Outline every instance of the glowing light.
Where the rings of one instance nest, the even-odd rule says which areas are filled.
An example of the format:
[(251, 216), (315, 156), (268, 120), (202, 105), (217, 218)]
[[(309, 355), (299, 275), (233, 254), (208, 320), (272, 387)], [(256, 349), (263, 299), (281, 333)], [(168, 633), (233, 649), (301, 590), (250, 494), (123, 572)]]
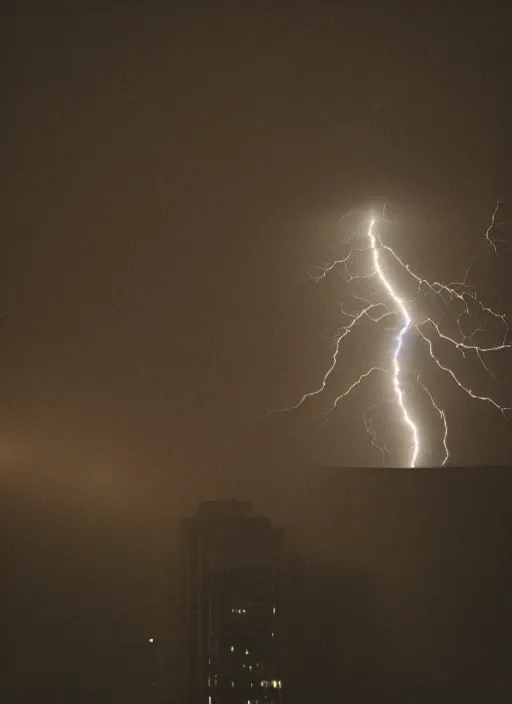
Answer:
[[(332, 414), (338, 404), (371, 376), (378, 372), (390, 375), (393, 403), (399, 408), (403, 424), (411, 440), (409, 466), (416, 467), (424, 449), (424, 437), (406, 398), (403, 378), (403, 361), (409, 350), (412, 336), (424, 344), (434, 365), (449, 376), (461, 390), (474, 400), (486, 402), (500, 411), (508, 421), (512, 405), (503, 405), (490, 393), (477, 393), (463, 383), (453, 365), (444, 361), (444, 357), (435, 351), (434, 340), (441, 344), (447, 345), (460, 354), (462, 360), (473, 356), (494, 382), (503, 385), (511, 382), (499, 379), (486, 362), (485, 355), (511, 350), (512, 344), (508, 342), (509, 327), (504, 313), (495, 311), (480, 299), (467, 283), (474, 263), (478, 258), (489, 254), (472, 257), (462, 281), (446, 284), (421, 277), (387, 244), (383, 243), (380, 234), (376, 232), (377, 219), (373, 216), (364, 231), (365, 246), (355, 247), (353, 243), (358, 234), (354, 232), (345, 242), (350, 248), (348, 255), (316, 268), (320, 273), (310, 276), (317, 284), (338, 266), (345, 274), (345, 283), (363, 279), (374, 282), (375, 289), (365, 298), (352, 292), (354, 300), (359, 304), (359, 311), (349, 312), (342, 305), (341, 312), (350, 321), (338, 331), (334, 339), (334, 350), (326, 372), (317, 387), (303, 394), (296, 404), (270, 412), (284, 412), (299, 408), (306, 401), (324, 392), (337, 365), (342, 341), (366, 320), (376, 324), (388, 317), (398, 317), (398, 323), (393, 329), (395, 333), (390, 365), (382, 363), (365, 370), (342, 393), (338, 394), (326, 415)], [(434, 301), (434, 310), (438, 313), (441, 305), (452, 313), (458, 305), (458, 314), (453, 321), (459, 335), (448, 334), (442, 330), (437, 315), (428, 315), (419, 320), (413, 320), (413, 312), (417, 309), (410, 304), (427, 297), (429, 302)], [(443, 424), (442, 446), (444, 454), (441, 465), (445, 465), (449, 457), (447, 416), (418, 374), (416, 381)], [(371, 444), (382, 453), (383, 458), (392, 453), (386, 444), (379, 440), (370, 414), (376, 409), (390, 403), (386, 398), (364, 410), (362, 415), (366, 431), (371, 438)], [(493, 329), (502, 326), (502, 333), (499, 342), (484, 345), (476, 344), (475, 335), (486, 332), (485, 319), (492, 321)], [(491, 256), (498, 256), (497, 241), (492, 234), (496, 225), (501, 201), (497, 201), (492, 215), (491, 222), (485, 233), (485, 241)], [(417, 295), (408, 301), (400, 294), (391, 272), (398, 268), (401, 273), (401, 285), (405, 285), (404, 278), (414, 285)], [(369, 257), (371, 269), (358, 274), (354, 271), (353, 260), (355, 252), (360, 266), (361, 257)], [(391, 223), (396, 222), (388, 217), (384, 206), (381, 222)], [(472, 324), (474, 313), (477, 317), (479, 324)], [(390, 269), (388, 258), (394, 263), (395, 269)]]
[(148, 639), (148, 642), (151, 644), (155, 643), (154, 642), (154, 637), (153, 639), (152, 637)]
[(282, 689), (282, 682), (283, 681), (274, 679), (275, 680), (263, 680), (259, 683), (262, 688), (269, 689)]
[(404, 341), (404, 337), (411, 328), (411, 318), (403, 300), (397, 294), (381, 268), (379, 256), (379, 250), (373, 229), (376, 220), (372, 219), (368, 231), (368, 236), (372, 252), (374, 267), (382, 284), (400, 312), (403, 321), (402, 326), (397, 334), (395, 351), (393, 355), (393, 385), (397, 400), (402, 412), (405, 423), (409, 426), (412, 435), (413, 445), (413, 450), (411, 460), (411, 467), (415, 467), (416, 462), (419, 450), (419, 440), (417, 427), (411, 418), (404, 404), (404, 396), (400, 381), (400, 354)]

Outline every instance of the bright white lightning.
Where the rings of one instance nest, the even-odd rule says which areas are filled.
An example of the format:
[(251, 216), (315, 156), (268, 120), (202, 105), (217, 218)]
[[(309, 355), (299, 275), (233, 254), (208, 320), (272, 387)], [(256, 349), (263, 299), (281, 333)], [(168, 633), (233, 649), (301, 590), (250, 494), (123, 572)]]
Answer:
[[(327, 415), (335, 409), (338, 403), (375, 372), (383, 372), (391, 376), (393, 395), (412, 440), (410, 466), (416, 466), (420, 452), (420, 431), (405, 403), (401, 363), (407, 347), (407, 338), (416, 332), (419, 340), (424, 342), (430, 357), (436, 366), (448, 375), (470, 398), (488, 403), (500, 411), (507, 420), (511, 406), (504, 406), (491, 396), (476, 393), (461, 381), (457, 373), (436, 354), (432, 337), (450, 346), (466, 360), (466, 355), (474, 355), (484, 370), (499, 384), (511, 383), (499, 379), (484, 360), (484, 355), (512, 349), (512, 344), (508, 342), (509, 327), (504, 313), (496, 312), (482, 302), (475, 293), (464, 289), (473, 288), (466, 283), (472, 266), (477, 257), (473, 257), (463, 280), (457, 283), (446, 284), (422, 278), (405, 263), (390, 246), (382, 242), (380, 235), (375, 233), (376, 219), (372, 218), (365, 234), (368, 245), (361, 248), (354, 247), (352, 243), (356, 235), (355, 231), (344, 243), (350, 246), (349, 255), (318, 268), (321, 274), (310, 277), (317, 283), (337, 267), (341, 267), (347, 276), (345, 283), (360, 279), (375, 280), (378, 288), (364, 297), (353, 294), (353, 299), (364, 304), (357, 313), (352, 313), (341, 307), (342, 314), (350, 318), (350, 322), (339, 330), (335, 337), (334, 350), (330, 364), (319, 386), (303, 395), (295, 405), (276, 411), (287, 411), (299, 408), (306, 400), (322, 393), (336, 368), (342, 340), (365, 318), (376, 324), (388, 316), (397, 316), (401, 319), (398, 327), (391, 328), (395, 331), (391, 370), (381, 366), (373, 366), (364, 372), (337, 397)], [(450, 304), (460, 306), (460, 311), (455, 319), (460, 340), (442, 331), (440, 323), (430, 316), (414, 322), (407, 304), (432, 295), (444, 307), (438, 310), (446, 318), (443, 308)], [(472, 321), (471, 314), (476, 311), (478, 315), (487, 316), (504, 327), (500, 343), (483, 346), (473, 342), (475, 334), (487, 331), (476, 324), (467, 335), (463, 330)], [(410, 302), (399, 294), (382, 260), (383, 255), (389, 255), (398, 267), (409, 276), (416, 286), (418, 293)], [(366, 409), (363, 414), (364, 427), (372, 440), (372, 444), (383, 456), (392, 454), (386, 444), (379, 441), (369, 414), (373, 409), (392, 402), (384, 400)], [(447, 440), (448, 424), (445, 411), (439, 407), (429, 389), (420, 381), (418, 374), (417, 383), (423, 389), (443, 423), (443, 438), (444, 458), (441, 465), (446, 465), (449, 455)], [(370, 273), (355, 274), (348, 267), (355, 252), (368, 252), (372, 266)], [(502, 201), (498, 201), (492, 215), (491, 223), (485, 233), (486, 243), (491, 246), (493, 255), (497, 255), (496, 240), (491, 236), (497, 217)], [(379, 300), (373, 303), (374, 297), (384, 295), (389, 299), (389, 304)], [(382, 222), (395, 222), (386, 217), (386, 207), (384, 207)]]
[(373, 230), (376, 221), (372, 218), (368, 230), (368, 236), (372, 253), (374, 268), (381, 282), (387, 291), (401, 315), (402, 319), (402, 325), (396, 337), (396, 345), (393, 357), (393, 381), (394, 391), (405, 422), (410, 429), (412, 436), (413, 444), (413, 448), (410, 466), (415, 467), (419, 451), (419, 440), (417, 427), (411, 418), (404, 403), (404, 396), (400, 381), (400, 353), (402, 349), (404, 341), (404, 337), (411, 328), (411, 318), (403, 300), (396, 292), (381, 268), (379, 254), (379, 249)]

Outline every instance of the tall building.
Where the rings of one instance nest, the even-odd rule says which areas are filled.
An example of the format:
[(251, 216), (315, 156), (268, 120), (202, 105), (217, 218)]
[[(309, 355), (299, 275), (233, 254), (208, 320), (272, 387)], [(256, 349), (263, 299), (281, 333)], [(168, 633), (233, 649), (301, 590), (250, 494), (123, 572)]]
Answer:
[(283, 687), (280, 654), (282, 639), (282, 605), (281, 592), (283, 557), (283, 531), (272, 527), (267, 518), (249, 515), (251, 503), (234, 500), (202, 503), (195, 517), (183, 521), (185, 572), (185, 614), (187, 639), (186, 672), (188, 695), (185, 700), (193, 704), (275, 704), (281, 701)]

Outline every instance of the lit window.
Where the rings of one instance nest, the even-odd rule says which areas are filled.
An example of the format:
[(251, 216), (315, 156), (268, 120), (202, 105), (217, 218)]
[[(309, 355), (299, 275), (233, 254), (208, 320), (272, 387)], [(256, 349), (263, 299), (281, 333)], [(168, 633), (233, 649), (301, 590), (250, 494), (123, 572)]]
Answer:
[(273, 612), (274, 616), (276, 613), (276, 609), (277, 608), (273, 607)]
[(270, 688), (275, 689), (281, 689), (282, 687), (282, 681), (280, 680), (271, 680), (273, 681), (266, 680), (262, 680), (260, 683), (261, 687), (266, 689)]
[(230, 647), (230, 651), (233, 652), (234, 652), (235, 649), (233, 645)]
[(245, 655), (249, 655), (249, 651), (247, 648), (245, 651)]
[(209, 704), (212, 704), (212, 698), (210, 695), (208, 699), (209, 700)]

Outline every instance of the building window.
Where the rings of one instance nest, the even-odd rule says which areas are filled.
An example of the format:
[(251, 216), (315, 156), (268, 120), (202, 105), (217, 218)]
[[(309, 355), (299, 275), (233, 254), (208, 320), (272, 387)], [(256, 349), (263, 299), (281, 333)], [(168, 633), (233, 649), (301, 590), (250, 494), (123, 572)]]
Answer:
[(280, 680), (262, 680), (260, 683), (261, 687), (265, 689), (282, 689), (282, 681)]

